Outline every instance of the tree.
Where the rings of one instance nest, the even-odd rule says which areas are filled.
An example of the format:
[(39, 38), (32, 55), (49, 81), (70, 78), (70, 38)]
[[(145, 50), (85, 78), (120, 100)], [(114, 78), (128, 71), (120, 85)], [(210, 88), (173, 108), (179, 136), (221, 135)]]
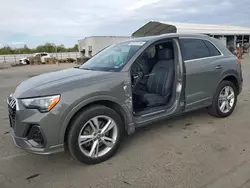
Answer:
[(0, 49), (0, 53), (1, 55), (6, 54), (14, 54), (14, 50), (10, 47), (8, 46), (4, 46), (4, 47)]
[(46, 52), (51, 53), (55, 52), (55, 44), (51, 43), (47, 43), (43, 45), (39, 45), (36, 49), (37, 52)]
[(25, 45), (21, 48), (12, 48), (9, 46), (5, 46), (2, 48), (0, 48), (0, 55), (15, 54), (24, 54), (35, 53), (42, 52), (55, 53), (57, 49), (57, 52), (78, 52), (78, 45), (76, 44), (71, 48), (67, 48), (62, 44), (57, 46), (53, 43), (45, 43), (44, 45), (40, 45), (33, 49), (31, 49), (26, 45)]
[(78, 50), (79, 52), (78, 44), (75, 44), (73, 48), (73, 51), (77, 52)]
[(25, 44), (23, 48), (21, 48), (15, 49), (19, 51), (19, 53), (24, 54), (32, 53), (32, 50), (28, 48), (27, 44), (26, 46)]
[(57, 46), (57, 52), (66, 52), (67, 50), (63, 44), (59, 45), (61, 46)]

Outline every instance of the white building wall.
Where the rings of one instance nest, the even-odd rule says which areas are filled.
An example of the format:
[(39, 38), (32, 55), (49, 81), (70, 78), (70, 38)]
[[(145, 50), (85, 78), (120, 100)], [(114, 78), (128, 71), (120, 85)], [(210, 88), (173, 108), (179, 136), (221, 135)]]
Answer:
[(227, 45), (227, 38), (223, 36), (221, 36), (218, 38), (221, 42), (221, 43), (225, 45), (226, 47)]
[(108, 46), (122, 41), (128, 40), (132, 37), (127, 37), (109, 36), (98, 36), (96, 37), (88, 37), (79, 41), (79, 49), (81, 53), (83, 50), (85, 50), (85, 54), (82, 53), (80, 54), (83, 55), (87, 57), (89, 57), (93, 56), (101, 50)]

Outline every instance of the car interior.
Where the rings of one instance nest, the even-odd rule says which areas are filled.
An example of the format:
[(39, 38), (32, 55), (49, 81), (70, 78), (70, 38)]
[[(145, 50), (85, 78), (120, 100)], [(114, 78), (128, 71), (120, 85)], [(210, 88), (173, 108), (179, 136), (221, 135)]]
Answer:
[(131, 68), (133, 105), (134, 113), (136, 115), (140, 115), (148, 113), (153, 112), (158, 109), (164, 108), (168, 108), (172, 103), (174, 95), (175, 71), (175, 59), (173, 43), (172, 41), (168, 41), (163, 43), (153, 45), (146, 49), (142, 54), (133, 64)]

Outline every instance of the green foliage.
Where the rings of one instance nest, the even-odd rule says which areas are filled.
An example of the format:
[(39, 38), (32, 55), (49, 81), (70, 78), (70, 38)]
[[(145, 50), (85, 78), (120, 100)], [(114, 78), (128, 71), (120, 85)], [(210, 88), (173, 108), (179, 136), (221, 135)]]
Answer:
[(71, 48), (67, 48), (63, 45), (56, 46), (55, 44), (51, 43), (45, 43), (47, 44), (37, 46), (37, 47), (33, 49), (27, 47), (29, 46), (25, 45), (21, 48), (13, 48), (9, 46), (5, 46), (1, 48), (0, 49), (0, 55), (17, 54), (27, 54), (32, 53), (45, 52), (49, 53), (62, 52), (77, 52), (78, 50), (78, 45), (76, 44)]

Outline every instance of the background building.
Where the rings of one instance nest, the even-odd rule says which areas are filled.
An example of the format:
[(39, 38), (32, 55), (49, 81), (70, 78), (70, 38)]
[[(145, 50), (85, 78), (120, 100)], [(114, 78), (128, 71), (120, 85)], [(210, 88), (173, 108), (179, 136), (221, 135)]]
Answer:
[(249, 45), (250, 39), (250, 28), (244, 27), (234, 26), (218, 25), (196, 24), (183, 23), (171, 22), (166, 22), (150, 21), (132, 34), (132, 37), (140, 37), (157, 35), (169, 33), (195, 33), (206, 34), (213, 37), (217, 38), (229, 48), (234, 47), (232, 48), (236, 48), (236, 46), (241, 46), (243, 47), (245, 52), (248, 52)]
[(140, 37), (157, 35), (169, 33), (196, 33), (205, 34), (211, 36), (220, 40), (224, 44), (233, 52), (236, 48), (236, 47), (240, 47), (241, 52), (249, 53), (250, 39), (250, 28), (245, 27), (233, 26), (221, 25), (199, 24), (182, 23), (174, 22), (167, 22), (151, 21), (146, 24), (134, 32), (131, 37), (127, 36), (95, 36), (87, 37), (83, 39), (78, 41), (79, 47), (80, 56), (90, 58), (104, 48), (110, 45), (136, 37)]
[(90, 36), (92, 37), (87, 37), (83, 39), (78, 41), (79, 47), (79, 51), (82, 57), (91, 57), (104, 48), (112, 44), (127, 40), (131, 38), (132, 37), (126, 36)]

